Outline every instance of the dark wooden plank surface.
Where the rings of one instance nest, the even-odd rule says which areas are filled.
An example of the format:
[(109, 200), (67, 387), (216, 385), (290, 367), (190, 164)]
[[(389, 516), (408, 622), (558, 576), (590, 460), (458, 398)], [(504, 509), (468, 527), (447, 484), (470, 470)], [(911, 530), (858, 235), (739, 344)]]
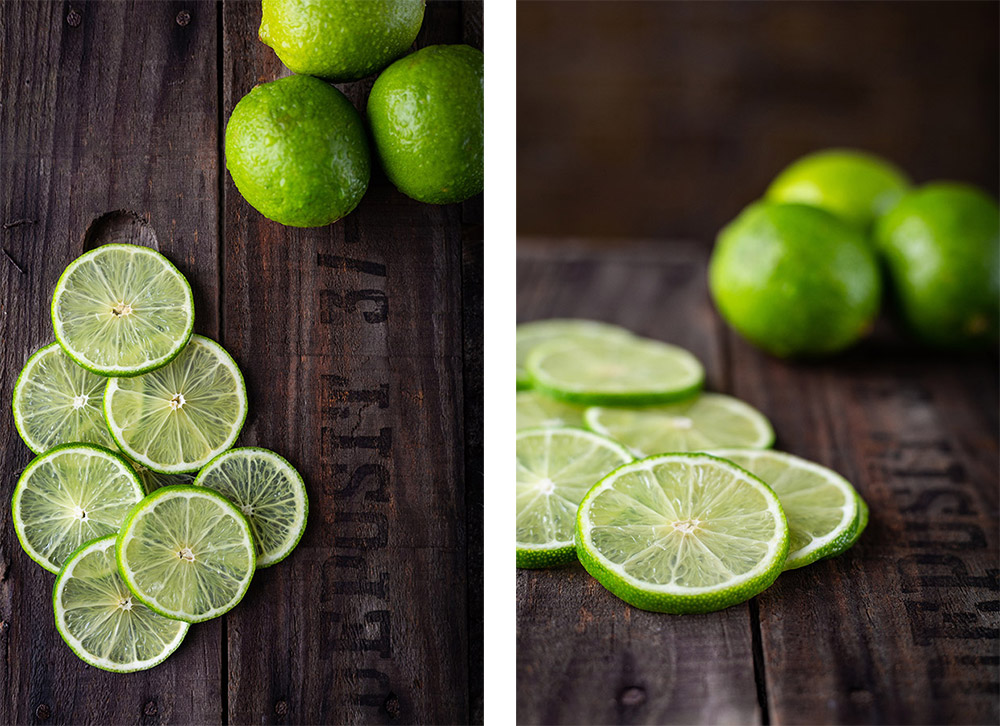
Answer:
[(573, 241), (523, 240), (518, 247), (518, 316), (521, 321), (558, 315), (575, 315), (617, 322), (644, 334), (689, 347), (706, 362), (709, 388), (736, 395), (761, 409), (775, 423), (779, 447), (835, 468), (856, 484), (872, 508), (871, 524), (859, 544), (843, 556), (782, 575), (773, 586), (746, 605), (704, 616), (653, 615), (631, 608), (604, 591), (577, 565), (555, 571), (518, 571), (518, 723), (984, 724), (997, 722), (1000, 661), (998, 610), (998, 398), (996, 357), (952, 356), (917, 348), (882, 320), (873, 339), (830, 361), (808, 364), (782, 362), (758, 352), (722, 326), (704, 289), (707, 251), (700, 243), (620, 242), (611, 250)]
[[(221, 132), (233, 106), (254, 85), (288, 73), (256, 36), (260, 2), (154, 2), (142, 3), (0, 3), (0, 217), (0, 312), (0, 397), (9, 401), (14, 379), (32, 349), (52, 339), (47, 303), (59, 272), (82, 250), (113, 237), (156, 245), (177, 263), (195, 287), (198, 331), (219, 339), (237, 358), (249, 386), (250, 412), (240, 443), (269, 446), (288, 457), (304, 473), (312, 502), (307, 535), (290, 559), (259, 573), (244, 603), (224, 618), (194, 627), (178, 653), (152, 671), (123, 678), (84, 665), (63, 645), (51, 622), (51, 578), (21, 553), (8, 516), (0, 519), (0, 723), (482, 723), (481, 575), (478, 571), (482, 529), (481, 326), (482, 200), (444, 207), (421, 205), (398, 194), (377, 170), (359, 210), (338, 224), (318, 230), (287, 230), (261, 217), (240, 198), (224, 170)], [(430, 3), (417, 47), (437, 42), (482, 43), (482, 3)], [(0, 417), (0, 480), (8, 497), (29, 455), (8, 416)], [(362, 110), (371, 80), (341, 87)]]

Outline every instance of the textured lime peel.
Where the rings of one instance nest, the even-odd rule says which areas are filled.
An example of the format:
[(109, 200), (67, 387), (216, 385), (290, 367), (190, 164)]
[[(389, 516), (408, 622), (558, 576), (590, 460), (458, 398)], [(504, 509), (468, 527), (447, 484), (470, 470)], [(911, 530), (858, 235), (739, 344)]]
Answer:
[(91, 372), (106, 376), (135, 376), (163, 366), (179, 354), (191, 336), (194, 323), (193, 293), (188, 282), (172, 263), (159, 253), (146, 247), (124, 244), (109, 244), (97, 248), (74, 260), (65, 270), (57, 283), (52, 300), (51, 311), (55, 337), (70, 358)]
[(143, 498), (143, 490), (138, 477), (124, 458), (102, 447), (88, 444), (65, 444), (54, 448), (33, 460), (21, 475), (12, 497), (12, 516), (17, 536), (25, 552), (45, 569), (57, 574), (68, 556), (86, 541), (116, 532), (131, 507)]
[(581, 429), (559, 428), (526, 430), (519, 433), (516, 442), (517, 464), (516, 490), (517, 504), (517, 567), (540, 568), (560, 565), (575, 560), (574, 529), (578, 504), (589, 489), (606, 474), (633, 459), (625, 448), (606, 438)]
[(702, 451), (719, 447), (768, 448), (774, 444), (774, 431), (769, 421), (758, 411), (740, 400), (721, 394), (705, 393), (697, 398), (674, 404), (636, 409), (593, 407), (586, 409), (585, 420), (588, 428), (614, 439), (628, 446), (637, 457), (663, 453)]
[(109, 379), (104, 399), (104, 410), (109, 429), (117, 444), (131, 459), (152, 470), (165, 475), (196, 471), (233, 444), (239, 434), (247, 413), (246, 391), (242, 375), (234, 360), (218, 343), (196, 334), (180, 356), (163, 368), (139, 377)]
[(12, 403), (15, 425), (24, 443), (36, 454), (41, 454), (56, 445), (77, 442), (98, 444), (107, 447), (113, 447), (114, 443), (104, 421), (102, 407), (104, 388), (108, 379), (92, 373), (74, 363), (56, 342), (38, 349), (28, 360), (15, 383)]
[(257, 568), (269, 567), (285, 558), (296, 546), (304, 533), (308, 512), (308, 500), (304, 481), (296, 469), (282, 457), (270, 450), (253, 447), (229, 449), (214, 459), (201, 470), (194, 482), (194, 485), (207, 487), (223, 495), (239, 508), (250, 524), (257, 548)]
[(160, 663), (179, 647), (190, 627), (187, 623), (162, 617), (141, 604), (127, 587), (119, 574), (115, 558), (116, 535), (112, 534), (86, 543), (71, 555), (58, 575), (53, 592), (53, 605), (57, 630), (75, 654), (88, 664), (100, 669), (115, 672), (132, 672), (152, 668)]
[(788, 526), (778, 498), (766, 484), (729, 461), (703, 454), (670, 454), (646, 458), (617, 469), (590, 490), (579, 507), (576, 534), (577, 553), (586, 570), (616, 596), (641, 609), (671, 613), (712, 612), (744, 601), (767, 588), (780, 575), (789, 547)]
[(531, 379), (525, 366), (528, 355), (540, 344), (558, 339), (565, 340), (583, 338), (596, 338), (612, 344), (615, 339), (635, 337), (630, 331), (615, 325), (584, 319), (562, 318), (553, 318), (522, 323), (517, 326), (516, 337), (517, 389), (531, 388)]
[(156, 490), (133, 508), (118, 534), (116, 552), (119, 571), (129, 588), (143, 604), (162, 616), (189, 622), (201, 622), (221, 615), (236, 605), (247, 591), (255, 569), (255, 547), (250, 526), (238, 509), (224, 497), (204, 487), (186, 486), (168, 486)]

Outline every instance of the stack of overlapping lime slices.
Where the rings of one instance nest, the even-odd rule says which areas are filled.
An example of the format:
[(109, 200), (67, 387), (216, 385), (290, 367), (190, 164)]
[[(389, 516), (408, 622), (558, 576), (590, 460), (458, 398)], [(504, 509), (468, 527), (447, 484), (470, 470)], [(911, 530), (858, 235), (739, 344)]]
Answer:
[(236, 605), (246, 592), (256, 569), (278, 562), (294, 548), (304, 532), (308, 503), (302, 476), (278, 454), (262, 448), (232, 448), (247, 415), (247, 397), (243, 377), (233, 358), (216, 342), (193, 333), (193, 295), (187, 280), (164, 256), (147, 247), (110, 243), (86, 253), (68, 266), (57, 283), (50, 308), (56, 341), (30, 356), (15, 385), (12, 402), (15, 424), (26, 445), (38, 455), (22, 472), (11, 501), (14, 527), (24, 551), (45, 569), (57, 574), (53, 596), (56, 627), (78, 657), (98, 668), (125, 673), (159, 664), (180, 645), (190, 624), (222, 615)]
[(527, 568), (556, 566), (577, 559), (603, 586), (627, 602), (642, 609), (676, 613), (713, 611), (747, 600), (770, 585), (781, 572), (840, 554), (853, 545), (867, 524), (868, 507), (850, 483), (831, 470), (786, 453), (769, 450), (774, 442), (774, 430), (761, 412), (730, 396), (702, 392), (704, 370), (697, 359), (685, 349), (634, 335), (617, 326), (585, 320), (557, 319), (521, 324), (517, 332), (517, 566)]

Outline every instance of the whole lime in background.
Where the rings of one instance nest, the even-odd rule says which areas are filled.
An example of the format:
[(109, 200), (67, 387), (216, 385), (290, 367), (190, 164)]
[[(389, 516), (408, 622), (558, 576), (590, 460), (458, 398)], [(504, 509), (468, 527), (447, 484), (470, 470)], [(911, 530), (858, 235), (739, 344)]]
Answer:
[(257, 86), (235, 106), (226, 129), (225, 140), (226, 164), (240, 193), (256, 209), (270, 219), (289, 226), (312, 227), (330, 224), (352, 211), (365, 193), (370, 177), (370, 158), (363, 123), (357, 111), (339, 90), (319, 79), (307, 76), (293, 76)]
[(483, 52), (466, 45), (437, 45), (427, 47), (397, 61), (382, 73), (376, 81), (369, 97), (367, 109), (375, 146), (388, 178), (403, 193), (418, 201), (440, 204), (459, 202), (483, 191)]
[(960, 183), (936, 182), (912, 191), (875, 225), (875, 240), (884, 260), (902, 315), (916, 334), (928, 343), (949, 347), (995, 345), (998, 339), (998, 315), (1000, 311), (1000, 210), (995, 200), (974, 187)]
[(424, 11), (424, 0), (263, 0), (261, 25), (258, 34), (261, 41), (273, 48), (281, 61), (295, 73), (322, 77), (336, 82), (351, 81), (366, 77), (380, 70), (405, 53), (414, 41), (421, 27)]
[(718, 309), (729, 324), (748, 340), (776, 356), (816, 356), (835, 352), (850, 346), (870, 330), (878, 310), (881, 289), (878, 265), (873, 250), (860, 231), (821, 209), (805, 205), (758, 202), (751, 205), (719, 233), (709, 268), (710, 289)]
[(782, 171), (773, 181), (766, 192), (766, 198), (772, 201), (806, 204), (822, 208), (867, 231), (878, 216), (893, 206), (910, 186), (910, 181), (903, 172), (884, 159), (868, 153), (852, 150), (830, 149), (813, 153), (801, 158)]

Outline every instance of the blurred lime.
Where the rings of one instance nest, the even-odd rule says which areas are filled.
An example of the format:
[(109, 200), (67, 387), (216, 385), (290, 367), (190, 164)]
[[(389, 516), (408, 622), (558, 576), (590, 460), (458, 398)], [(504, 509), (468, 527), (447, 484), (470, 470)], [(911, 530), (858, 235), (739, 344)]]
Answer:
[(632, 332), (618, 326), (598, 321), (573, 318), (554, 318), (538, 320), (520, 324), (516, 327), (516, 346), (517, 386), (518, 390), (532, 387), (531, 378), (524, 366), (528, 356), (539, 344), (556, 339), (585, 338), (598, 338), (606, 342), (608, 346), (613, 347), (615, 338), (632, 337)]
[(869, 331), (877, 314), (880, 296), (880, 277), (875, 255), (859, 231), (823, 210), (803, 205), (760, 202), (752, 204), (720, 232), (709, 268), (710, 291), (721, 314), (743, 337), (776, 356), (826, 355), (848, 347)]
[(239, 191), (252, 206), (268, 218), (285, 225), (300, 227), (315, 227), (332, 223), (352, 211), (365, 193), (370, 175), (370, 159), (363, 124), (356, 110), (340, 91), (319, 79), (306, 76), (293, 76), (257, 86), (235, 106), (226, 129), (225, 148), (227, 166)]
[(998, 311), (1000, 299), (1000, 211), (994, 200), (976, 188), (958, 183), (936, 182), (912, 191), (875, 226), (876, 243), (884, 258), (903, 317), (918, 336), (930, 343), (945, 346), (995, 345), (998, 337)]
[(439, 204), (459, 202), (483, 191), (483, 52), (465, 45), (436, 45), (424, 48), (394, 63), (376, 80), (369, 97), (367, 109), (375, 145), (387, 176), (400, 191), (418, 201)]
[(272, 48), (287, 67), (296, 73), (323, 77), (337, 82), (357, 80), (377, 72), (404, 53), (414, 41), (422, 24), (425, 0), (263, 0), (261, 25), (258, 33), (261, 41)]
[(863, 229), (867, 229), (876, 218), (894, 205), (911, 185), (905, 174), (887, 161), (871, 154), (853, 150), (830, 149), (821, 151), (802, 157), (779, 174), (767, 190), (766, 196), (770, 201), (800, 203), (822, 208)]

